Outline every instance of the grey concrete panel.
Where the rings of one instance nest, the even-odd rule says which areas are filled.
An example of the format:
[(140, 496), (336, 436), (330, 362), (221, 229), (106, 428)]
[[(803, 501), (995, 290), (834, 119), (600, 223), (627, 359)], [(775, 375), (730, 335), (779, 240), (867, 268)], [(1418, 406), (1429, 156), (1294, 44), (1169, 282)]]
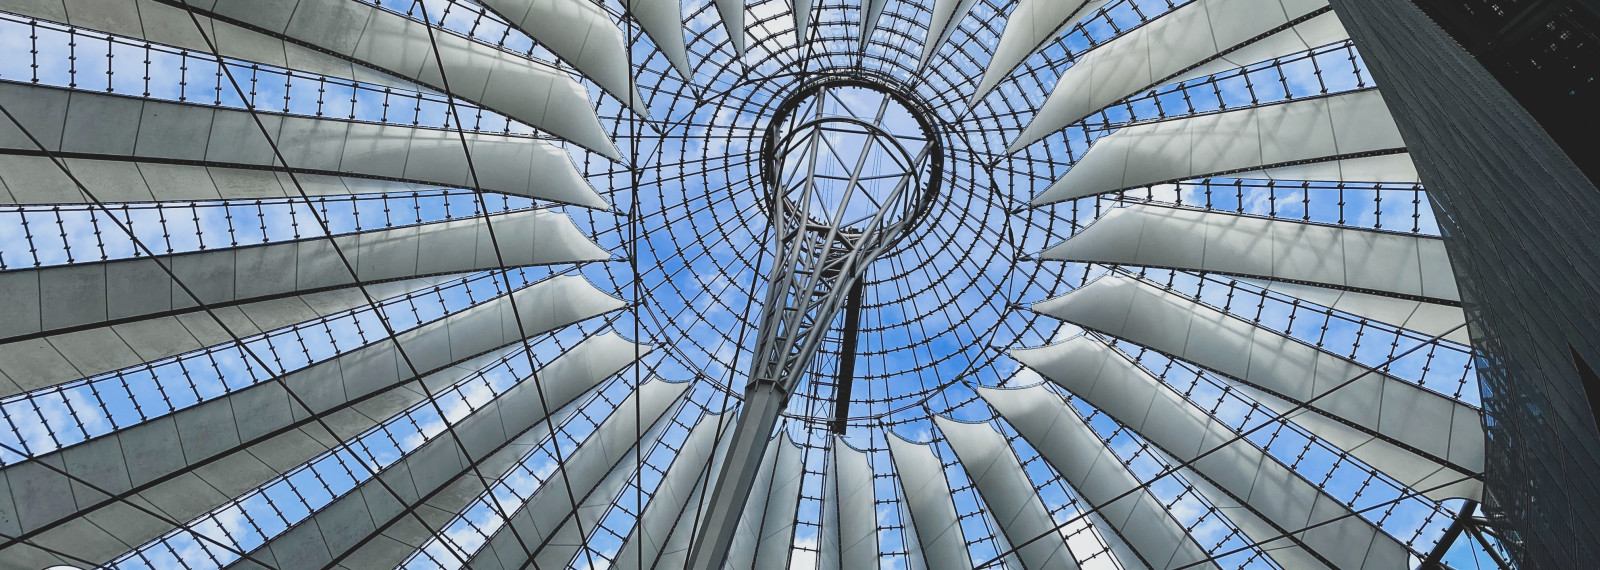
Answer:
[(237, 496), (254, 488), (259, 483), (279, 473), (247, 451), (239, 451), (197, 467), (193, 473), (225, 496)]
[[(235, 413), (230, 400), (216, 400), (201, 404), (175, 416), (178, 432), (182, 441), (184, 453), (191, 463), (194, 458), (207, 457), (238, 445), (240, 440), (235, 424)], [(243, 410), (247, 415), (250, 410)]]
[(34, 541), (34, 545), (70, 555), (76, 558), (97, 559), (116, 556), (128, 547), (117, 542), (111, 534), (104, 529), (89, 522), (90, 521), (76, 521), (57, 529), (48, 537), (42, 537)]
[(336, 501), (315, 516), (319, 519), (317, 526), (322, 532), (326, 544), (330, 552), (343, 552), (349, 550), (358, 542), (365, 539), (376, 531), (375, 523), (364, 501)]
[[(112, 437), (78, 446), (61, 455), (66, 471), (76, 480), (72, 481), (72, 494), (79, 510), (97, 501), (107, 498), (104, 492), (117, 493), (131, 489), (131, 482), (123, 457), (120, 442)], [(98, 489), (90, 489), (89, 484)]]
[(55, 469), (36, 463), (18, 465), (19, 469), (8, 470), (6, 480), (16, 523), (23, 529), (36, 528), (41, 522), (53, 520), (71, 512), (75, 508), (72, 490), (69, 480), (57, 474), (57, 470), (66, 469), (59, 457), (43, 461)]
[[(411, 452), (406, 461), (410, 469), (412, 482), (420, 493), (430, 493), (458, 474), (466, 470), (469, 464), (468, 460), (450, 437), (444, 436), (432, 440)], [(488, 410), (492, 413), (499, 410)]]
[(116, 436), (120, 439), (132, 483), (137, 487), (183, 466), (184, 460), (182, 446), (174, 419), (169, 417), (156, 419), (131, 428)]
[(69, 106), (69, 98), (64, 91), (54, 96), (40, 97), (27, 96), (28, 91), (21, 85), (8, 82), (0, 85), (0, 100), (26, 131), (20, 130), (9, 119), (0, 125), (0, 147), (18, 149), (37, 149), (40, 144), (52, 150), (61, 149)]
[[(144, 115), (140, 118), (135, 147), (128, 153), (154, 158), (199, 161), (205, 160), (207, 143), (211, 133), (210, 127), (213, 121), (214, 109), (196, 106), (175, 106), (157, 105), (143, 109)], [(100, 187), (84, 184), (93, 190)]]
[[(213, 116), (206, 153), (206, 160), (212, 163), (268, 167), (282, 165), (273, 148), (273, 142), (279, 146), (292, 145), (299, 141), (284, 140), (279, 134), (284, 117), (270, 114), (218, 109)], [(176, 106), (180, 104), (154, 101), (146, 101), (148, 107)], [(110, 156), (139, 156), (131, 153), (101, 153)], [(264, 127), (266, 134), (261, 134)]]
[(322, 533), (314, 519), (309, 524), (292, 527), (269, 547), (274, 559), (281, 564), (280, 568), (320, 568), (330, 562), (332, 558)]
[[(80, 92), (68, 94), (66, 121), (59, 149), (50, 149), (65, 152), (120, 155), (131, 154), (134, 150), (135, 141), (141, 124), (144, 102), (139, 99)], [(36, 149), (35, 145), (27, 144), (24, 149)], [(7, 97), (8, 106), (13, 98)]]
[(59, 329), (100, 322), (107, 318), (107, 296), (108, 286), (106, 268), (100, 265), (60, 266), (58, 271), (41, 271), (38, 276), (41, 297), (37, 304), (40, 312), (38, 319), (44, 329)]
[[(95, 267), (104, 273), (105, 285), (106, 320), (123, 320), (150, 312), (149, 307), (170, 307), (173, 302), (174, 291), (177, 287), (169, 276), (168, 272), (192, 275), (198, 273), (195, 268), (204, 263), (188, 263), (181, 268), (166, 262), (160, 263), (149, 258), (126, 260), (126, 263), (100, 264), (85, 264), (80, 267)], [(197, 295), (216, 297), (218, 290), (230, 291), (234, 288), (231, 281), (224, 284), (198, 284)], [(59, 326), (47, 326), (35, 330), (47, 330), (64, 328)], [(229, 258), (228, 254), (216, 257)]]

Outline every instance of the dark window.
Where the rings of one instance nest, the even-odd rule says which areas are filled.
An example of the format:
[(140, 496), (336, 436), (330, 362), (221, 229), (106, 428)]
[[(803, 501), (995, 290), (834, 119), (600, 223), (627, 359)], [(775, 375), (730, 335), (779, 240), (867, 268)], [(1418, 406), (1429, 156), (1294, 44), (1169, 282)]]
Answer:
[(1590, 365), (1582, 357), (1575, 348), (1569, 346), (1577, 370), (1590, 404), (1592, 415), (1596, 422), (1597, 430), (1600, 430), (1600, 377)]

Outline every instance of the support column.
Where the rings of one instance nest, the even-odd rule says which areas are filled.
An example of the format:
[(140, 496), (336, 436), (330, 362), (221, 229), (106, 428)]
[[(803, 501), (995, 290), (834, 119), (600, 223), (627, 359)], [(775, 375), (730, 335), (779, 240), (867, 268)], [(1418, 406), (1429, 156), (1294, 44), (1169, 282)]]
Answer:
[(1430, 197), (1451, 256), (1475, 348), (1486, 416), (1488, 486), (1484, 504), (1491, 517), (1510, 531), (1505, 535), (1523, 568), (1571, 568), (1588, 566), (1600, 553), (1600, 445), (1594, 402), (1600, 402), (1600, 385), (1584, 385), (1579, 358), (1592, 367), (1600, 362), (1600, 192), (1531, 116), (1483, 66), (1408, 0), (1331, 0), (1382, 91)]
[[(688, 557), (688, 569), (715, 570), (730, 564), (728, 554), (781, 412), (804, 378), (841, 309), (850, 306), (846, 329), (857, 329), (862, 279), (872, 263), (902, 239), (927, 210), (942, 176), (943, 147), (926, 118), (933, 114), (908, 111), (916, 106), (897, 92), (879, 91), (877, 114), (869, 119), (855, 117), (850, 109), (829, 103), (840, 99), (830, 89), (879, 89), (853, 77), (824, 77), (802, 87), (780, 104), (765, 132), (761, 153), (762, 172), (767, 191), (765, 211), (773, 225), (774, 260), (768, 273), (746, 388), (733, 436)], [(886, 126), (884, 116), (893, 103), (917, 118), (916, 132)], [(861, 183), (865, 180), (899, 180), (891, 187)], [(852, 161), (834, 147), (860, 150)], [(840, 393), (841, 407), (848, 410), (848, 394)], [(854, 333), (846, 331), (849, 346), (854, 344)]]

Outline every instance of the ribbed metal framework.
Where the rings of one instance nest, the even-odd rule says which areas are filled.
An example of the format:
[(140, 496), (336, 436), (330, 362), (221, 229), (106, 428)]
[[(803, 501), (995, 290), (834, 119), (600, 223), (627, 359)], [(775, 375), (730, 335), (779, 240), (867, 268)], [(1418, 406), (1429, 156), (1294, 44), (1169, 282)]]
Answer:
[[(1086, 569), (1499, 567), (1503, 553), (1491, 528), (1474, 523), (1485, 460), (1480, 390), (1451, 261), (1389, 105), (1333, 11), (1320, 0), (0, 0), (0, 568), (233, 568)], [(865, 195), (881, 218), (817, 220), (811, 199), (832, 200), (816, 180)], [(782, 396), (766, 401), (745, 387), (767, 382)]]

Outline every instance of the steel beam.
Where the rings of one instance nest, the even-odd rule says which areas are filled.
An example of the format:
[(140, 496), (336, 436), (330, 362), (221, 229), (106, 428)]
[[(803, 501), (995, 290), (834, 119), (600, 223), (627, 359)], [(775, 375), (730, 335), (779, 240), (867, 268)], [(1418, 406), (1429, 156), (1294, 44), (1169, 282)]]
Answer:
[(863, 288), (863, 282), (859, 280), (851, 289), (846, 308), (838, 366), (835, 380), (834, 403), (834, 412), (830, 427), (831, 432), (841, 435), (845, 433), (855, 369), (856, 353), (858, 346)]

